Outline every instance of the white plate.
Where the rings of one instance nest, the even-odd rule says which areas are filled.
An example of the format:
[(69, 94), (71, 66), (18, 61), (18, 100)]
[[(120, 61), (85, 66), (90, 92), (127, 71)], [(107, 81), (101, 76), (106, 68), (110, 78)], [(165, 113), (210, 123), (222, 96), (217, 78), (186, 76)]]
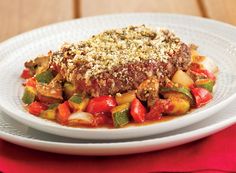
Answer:
[[(130, 147), (126, 149), (127, 144), (120, 143), (124, 145), (118, 146), (119, 151), (112, 143), (111, 145), (115, 147), (113, 148), (110, 146), (103, 146), (103, 150), (99, 149), (97, 144), (91, 143), (88, 146), (87, 143), (83, 144), (81, 140), (75, 141), (68, 141), (63, 138), (59, 138), (54, 136), (54, 138), (50, 135), (39, 132), (21, 124), (17, 123), (12, 120), (2, 120), (3, 116), (1, 114), (0, 119), (0, 138), (4, 139), (10, 142), (23, 146), (31, 148), (45, 151), (69, 154), (99, 155), (108, 155), (136, 153), (145, 151), (138, 149), (134, 145), (134, 149), (130, 152), (124, 152), (125, 151), (129, 151)], [(162, 144), (162, 148), (158, 148), (161, 149), (178, 145), (195, 140), (202, 137), (212, 134), (229, 126), (235, 122), (235, 112), (234, 108), (235, 102), (233, 102), (227, 109), (227, 111), (222, 111), (222, 114), (218, 114), (195, 125), (188, 129), (184, 128), (181, 132), (176, 130), (176, 134), (181, 133), (179, 135), (179, 139), (183, 139), (185, 142), (179, 142), (173, 138), (175, 135), (173, 134), (167, 137), (157, 139), (153, 138), (152, 140), (157, 140), (164, 141), (168, 138), (173, 140), (172, 145)], [(236, 42), (236, 28), (230, 25), (223, 23), (207, 19), (203, 19), (198, 17), (193, 17), (180, 15), (166, 14), (154, 14), (159, 17), (159, 21), (167, 21), (170, 23), (177, 21), (181, 24), (186, 22), (194, 27), (198, 28), (202, 28), (213, 33), (226, 37), (232, 41)], [(156, 146), (151, 148), (155, 150)], [(123, 152), (120, 151), (122, 146)], [(143, 142), (147, 142), (144, 138)], [(196, 134), (192, 137), (191, 134)], [(10, 39), (7, 43), (12, 41)], [(86, 146), (90, 148), (83, 148)], [(143, 144), (140, 145), (144, 147)], [(106, 149), (104, 153), (104, 148)], [(150, 151), (152, 150), (145, 150)]]
[[(128, 14), (124, 15), (120, 15), (102, 16), (70, 21), (42, 28), (16, 37), (0, 45), (0, 56), (5, 58), (1, 63), (0, 67), (1, 71), (0, 78), (5, 80), (0, 80), (0, 105), (3, 111), (13, 118), (33, 128), (50, 133), (64, 136), (85, 139), (122, 139), (140, 137), (166, 132), (190, 125), (206, 118), (210, 116), (224, 107), (234, 99), (236, 90), (235, 84), (234, 69), (236, 65), (236, 49), (232, 43), (223, 37), (214, 34), (206, 30), (198, 29), (192, 25), (186, 19), (185, 24), (178, 22), (182, 20), (173, 20), (170, 15), (148, 14)], [(102, 128), (98, 129), (74, 128), (62, 126), (52, 122), (38, 118), (27, 113), (22, 106), (21, 99), (22, 93), (22, 89), (21, 85), (22, 81), (19, 77), (23, 67), (23, 62), (30, 57), (34, 57), (42, 53), (46, 53), (50, 48), (55, 49), (65, 41), (76, 41), (87, 38), (93, 34), (100, 32), (106, 29), (127, 26), (133, 24), (145, 24), (154, 27), (166, 27), (172, 29), (187, 43), (194, 43), (198, 45), (200, 53), (210, 57), (218, 64), (220, 71), (217, 83), (217, 88), (215, 92), (213, 101), (206, 106), (197, 110), (190, 114), (169, 121), (146, 126), (122, 128), (120, 129), (106, 129)], [(214, 23), (213, 27), (221, 24)]]
[(235, 106), (236, 102), (233, 102), (226, 110), (218, 113), (213, 116), (191, 126), (171, 132), (163, 134), (156, 135), (144, 138), (135, 139), (131, 140), (123, 140), (112, 142), (113, 141), (106, 142), (100, 141), (89, 141), (77, 139), (61, 137), (38, 131), (34, 129), (19, 123), (8, 116), (1, 112), (0, 115), (0, 138), (13, 143), (26, 147), (39, 150), (45, 151), (65, 154), (82, 155), (118, 155), (138, 153), (164, 149), (179, 145), (202, 138), (217, 132), (231, 125), (236, 122), (236, 116), (235, 114), (236, 110)]

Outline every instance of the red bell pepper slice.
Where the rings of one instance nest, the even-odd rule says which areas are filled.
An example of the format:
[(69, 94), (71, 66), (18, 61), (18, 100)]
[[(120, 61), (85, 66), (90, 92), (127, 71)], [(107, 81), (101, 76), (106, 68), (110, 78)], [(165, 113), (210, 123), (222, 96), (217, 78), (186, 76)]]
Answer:
[(62, 124), (66, 124), (68, 121), (68, 119), (71, 114), (71, 113), (68, 101), (63, 102), (65, 103), (59, 104), (58, 108), (57, 121)]
[(116, 106), (117, 104), (115, 99), (111, 96), (99, 96), (101, 97), (96, 97), (90, 100), (88, 104), (87, 109), (86, 111), (92, 114), (94, 114), (104, 112), (110, 112), (112, 108)]
[(135, 122), (141, 123), (145, 121), (146, 109), (142, 104), (136, 97), (131, 103), (130, 113), (133, 118)]
[(210, 79), (214, 81), (216, 80), (216, 79), (215, 75), (211, 72), (207, 70), (203, 70), (203, 73)]
[(201, 76), (205, 76), (203, 77), (208, 78), (214, 81), (216, 80), (216, 79), (215, 75), (211, 72), (205, 69), (195, 68), (191, 68), (191, 70), (192, 72), (197, 74)]
[(192, 87), (191, 92), (193, 95), (195, 99), (196, 107), (200, 107), (208, 103), (213, 97), (211, 93), (207, 90), (203, 88), (193, 88)]
[(34, 88), (36, 88), (36, 79), (33, 77), (29, 78), (26, 80), (25, 86), (30, 86)]
[(21, 76), (21, 78), (26, 79), (33, 77), (32, 76), (32, 75), (30, 71), (30, 69), (26, 68), (25, 68), (22, 73)]
[(37, 101), (33, 102), (28, 106), (28, 109), (29, 113), (30, 113), (34, 115), (39, 116), (42, 112), (48, 108), (47, 106), (39, 102), (35, 102)]
[(170, 101), (169, 100), (157, 99), (155, 103), (151, 108), (150, 110), (146, 115), (146, 120), (158, 120), (162, 118), (162, 113), (167, 113), (171, 112), (174, 108)]
[(92, 126), (96, 127), (100, 125), (108, 124), (112, 124), (112, 122), (111, 113), (107, 112), (108, 113), (105, 113), (101, 112), (103, 113), (98, 113), (94, 115), (94, 120)]

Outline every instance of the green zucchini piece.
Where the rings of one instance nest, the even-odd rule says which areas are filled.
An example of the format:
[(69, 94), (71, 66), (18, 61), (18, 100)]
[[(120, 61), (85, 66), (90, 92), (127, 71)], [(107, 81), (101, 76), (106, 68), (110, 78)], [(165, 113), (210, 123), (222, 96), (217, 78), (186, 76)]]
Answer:
[(46, 119), (51, 120), (55, 120), (56, 118), (56, 114), (57, 108), (59, 104), (60, 103), (53, 103), (49, 105), (47, 110), (43, 111), (40, 115), (40, 117)]
[(51, 70), (47, 70), (41, 73), (36, 75), (36, 77), (35, 77), (38, 82), (43, 83), (48, 83), (46, 84), (50, 83), (50, 82), (54, 77)]
[(22, 101), (26, 104), (30, 104), (30, 103), (34, 102), (36, 96), (36, 92), (34, 88), (32, 87), (26, 86), (28, 87), (25, 87), (24, 93), (22, 99)]
[(72, 84), (68, 82), (65, 82), (64, 85), (63, 89), (65, 97), (68, 99), (72, 96), (73, 96), (73, 95), (76, 91), (76, 87)]
[(40, 115), (40, 117), (46, 119), (51, 120), (55, 120), (56, 118), (56, 109), (50, 109), (43, 111)]
[(58, 107), (59, 103), (53, 103), (49, 105), (48, 108), (49, 109), (56, 109)]
[(76, 94), (74, 95), (68, 100), (74, 103), (77, 103), (78, 104), (82, 102), (83, 98), (81, 94)]
[(198, 79), (197, 81), (196, 79), (195, 85), (198, 87), (204, 88), (211, 92), (213, 91), (214, 81), (210, 79)]
[(127, 103), (131, 103), (136, 97), (136, 90), (132, 90), (134, 91), (130, 91), (122, 94), (117, 94), (115, 97), (116, 100), (118, 104), (119, 105)]
[(194, 103), (194, 100), (192, 95), (188, 88), (187, 88), (183, 86), (175, 87), (177, 86), (174, 86), (170, 87), (161, 87), (159, 91), (165, 98), (169, 98), (167, 97), (172, 93), (176, 94), (181, 93), (182, 95), (183, 96), (190, 101), (191, 105), (195, 104)]
[(86, 108), (89, 102), (89, 98), (85, 97), (87, 96), (81, 96), (83, 95), (79, 93), (74, 95), (68, 100), (68, 101), (71, 108), (72, 108), (77, 111), (84, 111)]
[(112, 114), (113, 123), (116, 128), (122, 127), (129, 123), (130, 119), (129, 120), (130, 115), (129, 112), (129, 108), (130, 104), (128, 103), (124, 104), (123, 104), (115, 107), (111, 110)]
[(172, 110), (168, 112), (168, 114), (175, 115), (182, 115), (188, 112), (190, 108), (190, 103), (187, 99), (183, 99), (183, 98), (176, 96), (174, 96), (167, 99), (171, 102), (170, 103), (173, 107), (173, 109)]

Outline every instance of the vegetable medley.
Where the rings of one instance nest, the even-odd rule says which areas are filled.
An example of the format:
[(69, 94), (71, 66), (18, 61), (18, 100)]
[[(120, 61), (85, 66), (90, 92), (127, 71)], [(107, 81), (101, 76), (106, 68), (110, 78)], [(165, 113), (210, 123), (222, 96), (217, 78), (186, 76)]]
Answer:
[[(25, 79), (26, 79), (24, 83), (25, 88), (22, 100), (26, 106), (28, 112), (36, 116), (57, 122), (63, 125), (74, 126), (99, 127), (104, 126), (108, 126), (117, 128), (126, 126), (127, 124), (134, 123), (141, 124), (145, 122), (149, 122), (159, 120), (168, 115), (177, 116), (185, 114), (191, 110), (191, 108), (198, 108), (205, 105), (213, 98), (212, 94), (216, 79), (215, 75), (218, 69), (212, 60), (206, 57), (199, 55), (194, 46), (191, 46), (191, 63), (187, 71), (177, 70), (171, 79), (165, 79), (165, 86), (159, 86), (158, 78), (151, 77), (141, 83), (137, 89), (124, 93), (117, 93), (115, 96), (107, 95), (96, 97), (92, 97), (82, 91), (78, 92), (73, 84), (65, 81), (59, 84), (54, 82), (61, 78), (51, 70), (41, 71), (42, 64), (38, 64), (32, 68), (25, 68), (20, 76)], [(53, 91), (50, 86), (54, 87)]]

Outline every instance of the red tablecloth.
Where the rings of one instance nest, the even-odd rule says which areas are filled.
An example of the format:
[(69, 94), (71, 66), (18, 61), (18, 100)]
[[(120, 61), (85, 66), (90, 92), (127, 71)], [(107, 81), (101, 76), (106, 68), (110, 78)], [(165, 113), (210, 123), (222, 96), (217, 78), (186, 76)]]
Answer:
[(35, 173), (40, 172), (55, 172), (59, 173), (72, 172), (87, 172), (85, 173), (94, 172), (113, 173), (120, 172), (124, 173), (129, 172), (167, 172), (213, 172), (236, 172), (236, 125), (234, 125), (221, 132), (211, 136), (188, 144), (164, 150), (140, 154), (121, 156), (97, 157), (76, 156), (62, 155), (37, 151), (25, 148), (0, 140), (0, 172), (9, 173), (22, 172), (26, 173), (31, 172)]

